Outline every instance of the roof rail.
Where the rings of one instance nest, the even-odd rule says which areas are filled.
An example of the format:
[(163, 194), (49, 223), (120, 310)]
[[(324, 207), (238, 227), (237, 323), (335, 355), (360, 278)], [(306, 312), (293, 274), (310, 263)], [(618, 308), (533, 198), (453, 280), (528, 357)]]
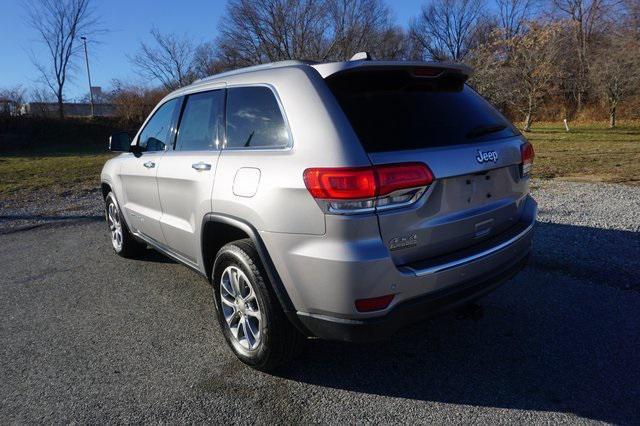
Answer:
[(193, 82), (192, 85), (196, 85), (220, 78), (249, 72), (273, 68), (277, 68), (289, 66), (302, 65), (310, 65), (317, 64), (317, 61), (305, 60), (285, 60), (270, 63), (260, 64), (251, 66), (228, 71), (217, 74), (200, 79)]

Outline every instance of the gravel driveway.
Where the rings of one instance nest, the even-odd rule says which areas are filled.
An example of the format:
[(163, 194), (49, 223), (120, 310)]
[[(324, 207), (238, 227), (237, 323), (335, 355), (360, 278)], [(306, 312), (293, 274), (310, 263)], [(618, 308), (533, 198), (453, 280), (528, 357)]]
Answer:
[(243, 423), (362, 423), (434, 423), (607, 422), (632, 424), (640, 421), (640, 187), (550, 181), (537, 183), (535, 192), (541, 207), (532, 262), (520, 275), (480, 301), (478, 307), (448, 314), (402, 331), (387, 343), (360, 345), (309, 340), (305, 353), (280, 376), (263, 375), (244, 366), (232, 357), (213, 321), (213, 307), (208, 282), (190, 270), (150, 251), (142, 261), (124, 260), (112, 254), (103, 223), (98, 221), (99, 204), (85, 221), (71, 220), (0, 235), (0, 423), (139, 422), (189, 422), (230, 420)]

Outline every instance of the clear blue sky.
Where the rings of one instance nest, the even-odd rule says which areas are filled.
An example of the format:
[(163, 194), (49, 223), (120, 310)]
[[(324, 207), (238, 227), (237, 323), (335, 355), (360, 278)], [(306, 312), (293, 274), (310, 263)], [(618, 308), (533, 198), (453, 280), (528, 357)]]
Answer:
[[(226, 5), (225, 0), (183, 0), (178, 2), (165, 0), (99, 0), (94, 2), (97, 14), (102, 20), (109, 32), (101, 36), (99, 45), (89, 45), (89, 53), (93, 85), (108, 88), (114, 78), (140, 81), (139, 77), (132, 71), (126, 55), (134, 55), (140, 42), (149, 39), (149, 30), (155, 25), (164, 32), (173, 32), (187, 35), (201, 41), (212, 40), (216, 35), (216, 27)], [(37, 74), (30, 60), (29, 51), (42, 52), (41, 46), (36, 42), (33, 32), (25, 23), (22, 0), (0, 0), (0, 88), (13, 86), (17, 84), (30, 88), (37, 84)], [(411, 17), (417, 14), (421, 5), (425, 0), (387, 0), (395, 14), (398, 24), (405, 26)], [(84, 63), (78, 62), (81, 66), (66, 90), (66, 98), (73, 99), (86, 95), (87, 90), (86, 74)]]

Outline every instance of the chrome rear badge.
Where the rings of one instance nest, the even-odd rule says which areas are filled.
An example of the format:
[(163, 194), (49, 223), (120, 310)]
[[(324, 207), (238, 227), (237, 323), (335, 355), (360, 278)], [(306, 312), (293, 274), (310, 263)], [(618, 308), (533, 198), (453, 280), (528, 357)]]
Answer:
[(400, 236), (394, 238), (389, 241), (389, 248), (391, 251), (408, 248), (416, 246), (418, 241), (418, 237), (417, 234), (410, 234), (412, 235)]
[(497, 162), (498, 158), (498, 154), (495, 150), (489, 151), (484, 151), (478, 150), (477, 153), (476, 157), (475, 157), (477, 162), (482, 164), (483, 163), (490, 162), (490, 161), (494, 163)]

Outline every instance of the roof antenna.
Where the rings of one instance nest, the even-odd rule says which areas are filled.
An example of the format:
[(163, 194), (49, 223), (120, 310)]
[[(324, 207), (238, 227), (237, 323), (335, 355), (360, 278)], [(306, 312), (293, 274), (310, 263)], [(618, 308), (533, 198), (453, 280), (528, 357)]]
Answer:
[(354, 54), (350, 59), (350, 61), (365, 60), (369, 61), (373, 59), (372, 58), (369, 52), (364, 51)]

